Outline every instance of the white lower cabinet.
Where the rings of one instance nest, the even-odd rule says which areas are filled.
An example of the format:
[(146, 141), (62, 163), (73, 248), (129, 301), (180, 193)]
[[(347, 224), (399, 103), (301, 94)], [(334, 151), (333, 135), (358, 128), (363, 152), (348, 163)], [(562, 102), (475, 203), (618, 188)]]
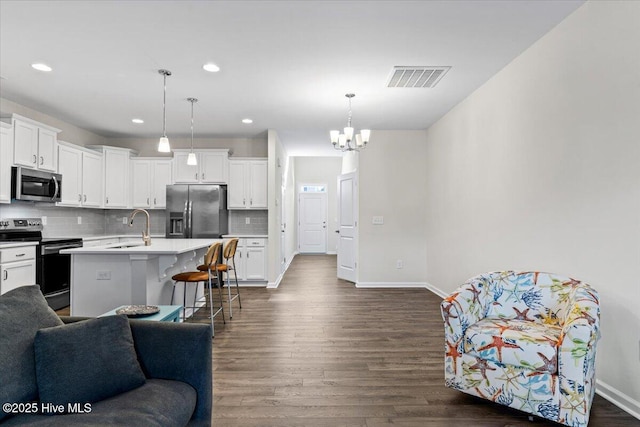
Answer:
[(16, 247), (0, 249), (0, 294), (3, 294), (11, 290), (21, 286), (35, 285), (35, 246), (24, 246), (22, 247)]
[(262, 238), (240, 238), (238, 244), (235, 259), (238, 280), (247, 281), (261, 281), (266, 280), (266, 239)]

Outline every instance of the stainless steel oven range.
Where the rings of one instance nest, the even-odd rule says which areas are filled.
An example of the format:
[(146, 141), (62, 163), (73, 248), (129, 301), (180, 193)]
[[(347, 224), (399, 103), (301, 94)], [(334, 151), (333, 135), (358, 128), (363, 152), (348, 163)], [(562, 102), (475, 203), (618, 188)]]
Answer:
[(82, 238), (42, 238), (42, 232), (43, 226), (40, 218), (10, 218), (0, 220), (0, 241), (8, 242), (31, 241), (39, 242), (36, 248), (36, 281), (44, 295), (50, 307), (55, 310), (68, 306), (70, 302), (70, 286), (71, 256), (60, 254), (60, 250), (71, 248), (82, 247)]

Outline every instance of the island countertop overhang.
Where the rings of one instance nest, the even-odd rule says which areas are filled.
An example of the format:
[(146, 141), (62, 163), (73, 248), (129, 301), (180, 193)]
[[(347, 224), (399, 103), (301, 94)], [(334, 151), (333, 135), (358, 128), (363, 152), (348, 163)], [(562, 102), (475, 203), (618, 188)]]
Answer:
[(216, 242), (224, 242), (224, 239), (218, 239), (214, 238), (206, 239), (178, 239), (152, 238), (150, 246), (144, 246), (142, 239), (132, 239), (127, 241), (94, 247), (86, 247), (62, 250), (61, 254), (82, 255), (94, 255), (98, 254), (105, 255), (176, 255), (200, 249), (207, 247)]

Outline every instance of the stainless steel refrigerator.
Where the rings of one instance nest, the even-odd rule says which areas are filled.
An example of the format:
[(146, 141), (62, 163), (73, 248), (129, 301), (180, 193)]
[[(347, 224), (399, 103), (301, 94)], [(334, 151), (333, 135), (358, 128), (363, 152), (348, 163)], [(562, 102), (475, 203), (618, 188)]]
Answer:
[(223, 235), (228, 233), (228, 218), (226, 185), (214, 185), (195, 184), (191, 185), (167, 185), (166, 190), (166, 238), (219, 238)]

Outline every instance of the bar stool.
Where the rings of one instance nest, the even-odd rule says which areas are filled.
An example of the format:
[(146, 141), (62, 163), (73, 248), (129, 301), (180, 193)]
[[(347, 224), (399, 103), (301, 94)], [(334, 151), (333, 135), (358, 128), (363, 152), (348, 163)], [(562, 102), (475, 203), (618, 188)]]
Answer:
[[(212, 338), (214, 335), (214, 317), (221, 313), (223, 318), (223, 323), (226, 323), (224, 313), (222, 295), (220, 281), (216, 272), (216, 286), (218, 289), (220, 304), (220, 308), (214, 311), (212, 292), (213, 285), (212, 280), (212, 272), (215, 271), (215, 265), (217, 265), (220, 254), (221, 247), (221, 243), (215, 243), (208, 248), (204, 258), (204, 264), (198, 267), (205, 267), (205, 271), (196, 271), (182, 272), (172, 276), (174, 283), (171, 301), (173, 305), (176, 284), (183, 281), (183, 322), (185, 321), (187, 308), (196, 309), (197, 289), (197, 284), (200, 282), (208, 283), (208, 294), (210, 313), (210, 318), (212, 329)], [(186, 306), (186, 295), (187, 283), (196, 283), (196, 288), (194, 291), (194, 300), (192, 306)]]
[[(238, 242), (238, 238), (234, 238), (229, 240), (224, 248), (223, 255), (226, 262), (219, 267), (219, 269), (226, 274), (226, 283), (228, 292), (229, 306), (230, 318), (232, 318), (233, 311), (231, 304), (233, 300), (238, 299), (240, 309), (242, 308), (236, 268), (235, 259), (235, 255)], [(230, 271), (233, 269), (236, 287), (236, 293), (232, 298), (230, 280)]]
[[(233, 238), (228, 241), (223, 250), (223, 257), (226, 263), (219, 263), (214, 267), (219, 281), (220, 286), (223, 286), (224, 280), (222, 280), (222, 273), (226, 273), (226, 284), (228, 292), (229, 314), (231, 319), (233, 315), (232, 304), (233, 300), (238, 299), (240, 309), (242, 308), (241, 303), (240, 295), (235, 262), (235, 255), (238, 242), (238, 238)], [(233, 270), (235, 279), (236, 289), (236, 293), (232, 296), (231, 292), (230, 277), (230, 270)], [(202, 270), (199, 266), (198, 270)]]

